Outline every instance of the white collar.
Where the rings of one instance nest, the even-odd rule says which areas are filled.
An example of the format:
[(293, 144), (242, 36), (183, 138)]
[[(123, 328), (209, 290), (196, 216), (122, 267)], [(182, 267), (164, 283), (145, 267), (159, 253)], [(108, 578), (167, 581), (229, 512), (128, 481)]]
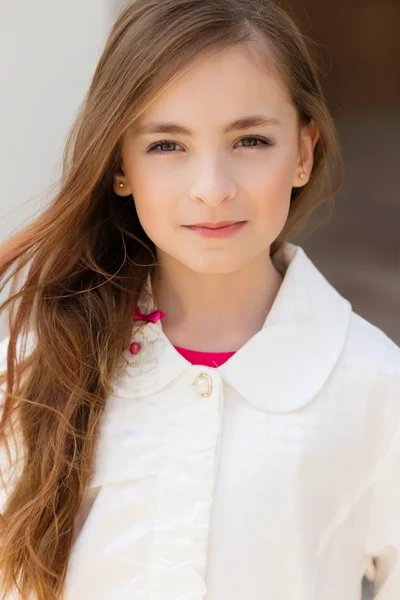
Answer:
[[(286, 272), (283, 281), (262, 329), (243, 346), (225, 363), (216, 369), (230, 385), (252, 404), (264, 411), (274, 413), (284, 413), (296, 410), (312, 401), (324, 385), (336, 365), (345, 343), (352, 313), (352, 307), (349, 301), (340, 295), (318, 270), (300, 246), (286, 242), (273, 258), (274, 264)], [(161, 321), (154, 323), (144, 323), (139, 331), (134, 332), (130, 341), (140, 343), (141, 351), (133, 356), (127, 347), (118, 366), (114, 386), (114, 395), (126, 398), (137, 398), (159, 391), (192, 366), (174, 347), (163, 332)], [(138, 305), (144, 313), (152, 312), (155, 308), (151, 295), (145, 295), (148, 290), (152, 294), (149, 277)]]

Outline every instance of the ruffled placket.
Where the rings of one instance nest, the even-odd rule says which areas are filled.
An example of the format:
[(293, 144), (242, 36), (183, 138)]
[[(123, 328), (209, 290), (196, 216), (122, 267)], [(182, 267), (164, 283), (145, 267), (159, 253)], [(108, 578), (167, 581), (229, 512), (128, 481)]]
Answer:
[[(132, 338), (121, 360), (114, 384), (102, 421), (94, 475), (89, 492), (98, 494), (75, 544), (67, 577), (66, 600), (203, 600), (206, 596), (206, 568), (212, 508), (218, 469), (221, 421), (223, 404), (222, 379), (217, 371), (212, 372), (213, 392), (205, 398), (202, 394), (200, 372), (210, 373), (214, 370), (192, 365), (178, 353), (163, 332), (161, 325), (163, 314), (141, 304), (136, 312)], [(138, 328), (137, 321), (144, 321)]]

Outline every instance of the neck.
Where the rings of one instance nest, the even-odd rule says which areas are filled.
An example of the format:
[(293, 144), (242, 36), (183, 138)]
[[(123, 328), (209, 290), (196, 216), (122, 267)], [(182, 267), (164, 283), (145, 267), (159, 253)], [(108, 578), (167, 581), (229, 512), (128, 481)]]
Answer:
[(261, 329), (282, 283), (282, 278), (269, 257), (269, 247), (266, 252), (259, 255), (249, 264), (235, 272), (220, 274), (206, 274), (194, 272), (170, 257), (163, 257), (155, 274), (152, 286), (157, 307), (167, 314), (162, 321), (163, 331), (173, 345), (195, 350), (208, 352), (236, 351)]

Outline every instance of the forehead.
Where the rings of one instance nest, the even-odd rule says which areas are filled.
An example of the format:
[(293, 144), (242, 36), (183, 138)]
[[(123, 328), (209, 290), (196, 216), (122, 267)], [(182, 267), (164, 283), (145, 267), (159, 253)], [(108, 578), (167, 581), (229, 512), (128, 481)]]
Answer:
[(282, 122), (294, 122), (296, 115), (296, 110), (291, 100), (289, 93), (272, 60), (268, 61), (249, 50), (247, 44), (239, 44), (197, 61), (163, 91), (134, 124), (134, 132), (150, 122), (171, 121), (187, 122), (189, 128), (196, 130), (196, 124), (221, 127), (221, 123), (229, 122), (242, 115), (252, 114), (262, 114)]

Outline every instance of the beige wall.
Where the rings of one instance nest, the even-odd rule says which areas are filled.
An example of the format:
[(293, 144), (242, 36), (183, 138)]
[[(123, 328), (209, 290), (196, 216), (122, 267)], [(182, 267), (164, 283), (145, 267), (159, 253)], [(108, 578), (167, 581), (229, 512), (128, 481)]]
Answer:
[[(2, 183), (0, 198), (0, 239), (4, 239), (33, 215), (46, 200), (46, 190), (55, 180), (59, 172), (61, 154), (65, 139), (77, 109), (82, 100), (116, 11), (116, 0), (70, 0), (61, 3), (53, 0), (0, 0), (0, 151), (0, 179)], [(3, 316), (0, 325), (0, 340), (6, 336), (6, 325)], [(3, 302), (8, 289), (0, 298)]]

